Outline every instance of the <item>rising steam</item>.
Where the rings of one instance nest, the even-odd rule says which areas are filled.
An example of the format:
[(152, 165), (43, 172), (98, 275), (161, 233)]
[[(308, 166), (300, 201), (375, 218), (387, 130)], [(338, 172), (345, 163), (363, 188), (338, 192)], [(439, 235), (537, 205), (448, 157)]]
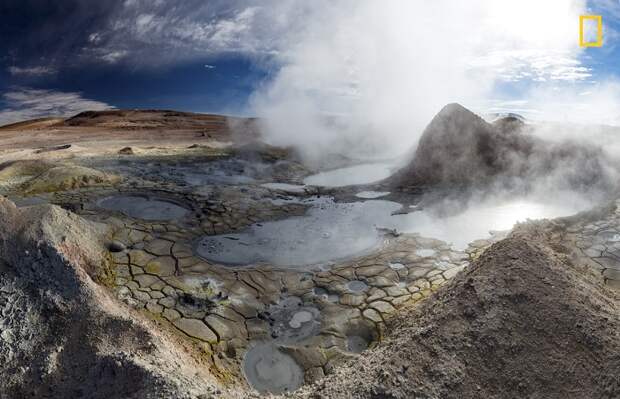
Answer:
[(356, 158), (383, 158), (402, 154), (416, 144), (424, 127), (446, 103), (457, 102), (480, 112), (477, 106), (493, 101), (495, 84), (507, 80), (530, 79), (537, 82), (586, 79), (590, 72), (577, 60), (582, 49), (577, 46), (578, 16), (585, 12), (585, 1), (554, 0), (542, 2), (533, 0), (514, 2), (479, 0), (465, 2), (396, 0), (390, 1), (346, 0), (337, 2), (317, 0), (304, 19), (296, 19), (285, 38), (279, 41), (278, 70), (272, 80), (254, 94), (252, 102), (255, 113), (263, 119), (262, 133), (271, 144), (297, 147), (308, 162), (323, 162), (326, 155), (337, 153)]

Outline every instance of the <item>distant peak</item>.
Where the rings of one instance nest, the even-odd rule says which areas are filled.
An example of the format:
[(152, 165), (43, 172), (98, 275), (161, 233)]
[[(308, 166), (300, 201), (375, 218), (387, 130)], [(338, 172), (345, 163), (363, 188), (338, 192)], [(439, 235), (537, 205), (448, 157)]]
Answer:
[(442, 108), (437, 115), (444, 115), (461, 114), (465, 113), (475, 115), (475, 113), (474, 113), (460, 104), (458, 103), (449, 103)]

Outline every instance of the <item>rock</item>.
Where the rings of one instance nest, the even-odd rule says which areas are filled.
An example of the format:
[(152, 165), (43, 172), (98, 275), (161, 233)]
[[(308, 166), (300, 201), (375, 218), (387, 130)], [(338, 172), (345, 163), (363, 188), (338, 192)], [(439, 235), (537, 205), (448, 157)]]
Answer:
[(176, 300), (174, 298), (168, 297), (164, 297), (159, 300), (158, 303), (167, 308), (173, 308), (175, 305), (176, 304)]
[(220, 339), (230, 339), (236, 336), (241, 336), (242, 338), (245, 334), (245, 329), (241, 329), (239, 324), (229, 320), (225, 319), (214, 314), (210, 314), (205, 317), (205, 321), (209, 327), (216, 331)]
[(372, 302), (369, 306), (374, 309), (381, 313), (385, 314), (394, 313), (396, 309), (389, 303), (381, 300), (377, 300), (379, 301)]
[(165, 318), (169, 321), (173, 322), (175, 320), (179, 319), (181, 316), (181, 314), (177, 311), (173, 309), (164, 309), (163, 314), (164, 318)]
[(463, 271), (463, 267), (456, 267), (452, 268), (443, 272), (443, 275), (446, 279), (450, 279), (457, 275), (462, 269)]
[(162, 312), (164, 308), (163, 307), (163, 306), (156, 303), (153, 303), (149, 301), (146, 305), (146, 309), (152, 313), (157, 314), (163, 313)]
[(62, 144), (64, 145), (59, 145), (41, 148), (37, 150), (34, 151), (35, 154), (42, 154), (42, 153), (58, 151), (68, 149), (72, 147), (72, 145), (70, 144)]
[(173, 243), (169, 241), (160, 239), (154, 239), (146, 244), (145, 249), (148, 252), (158, 256), (171, 256), (171, 250)]
[(123, 155), (134, 155), (134, 152), (132, 148), (130, 147), (124, 147), (118, 151), (118, 154)]
[(351, 306), (358, 306), (364, 303), (364, 295), (359, 295), (345, 294), (341, 296), (339, 300), (341, 304)]
[(125, 251), (126, 247), (122, 242), (114, 240), (107, 243), (107, 247), (110, 252), (121, 252)]
[[(134, 318), (135, 312), (129, 311), (124, 302), (131, 306), (138, 306), (127, 287), (118, 287), (116, 293), (122, 302), (111, 296), (106, 287), (96, 282), (110, 258), (103, 239), (110, 233), (105, 226), (90, 222), (52, 204), (18, 208), (4, 197), (0, 197), (0, 259), (10, 265), (10, 271), (0, 270), (0, 396), (10, 398), (43, 398), (87, 397), (108, 398), (133, 397), (190, 397), (187, 392), (204, 392), (207, 383), (200, 382), (193, 370), (184, 372), (179, 365), (194, 362), (189, 354), (178, 348), (177, 339), (161, 333), (154, 324)], [(148, 309), (155, 312), (160, 310), (146, 292), (134, 291), (144, 299)], [(170, 319), (179, 314), (168, 309), (167, 315)], [(194, 388), (188, 388), (188, 381), (198, 382)]]
[(385, 287), (385, 291), (388, 295), (393, 297), (397, 297), (409, 294), (409, 293), (405, 287), (393, 286), (389, 287)]
[(141, 274), (136, 276), (135, 276), (134, 280), (143, 288), (146, 288), (150, 286), (160, 280), (155, 276), (147, 274)]
[(507, 153), (520, 152), (526, 154), (532, 151), (535, 141), (516, 134), (499, 134), (493, 127), (478, 116), (458, 104), (449, 104), (444, 107), (433, 119), (424, 131), (414, 156), (410, 164), (399, 173), (398, 180), (405, 185), (410, 179), (422, 183), (430, 184), (449, 183), (468, 183), (485, 180), (511, 168), (510, 158), (503, 155)]
[(378, 323), (383, 321), (382, 317), (381, 317), (380, 313), (373, 309), (367, 309), (362, 312), (363, 316), (372, 321)]
[(144, 269), (146, 273), (155, 274), (160, 276), (167, 277), (174, 275), (176, 267), (176, 263), (175, 259), (169, 256), (161, 256), (147, 263)]
[(180, 330), (191, 337), (199, 339), (208, 342), (217, 342), (217, 337), (211, 329), (203, 322), (201, 320), (184, 318), (180, 318), (172, 323)]

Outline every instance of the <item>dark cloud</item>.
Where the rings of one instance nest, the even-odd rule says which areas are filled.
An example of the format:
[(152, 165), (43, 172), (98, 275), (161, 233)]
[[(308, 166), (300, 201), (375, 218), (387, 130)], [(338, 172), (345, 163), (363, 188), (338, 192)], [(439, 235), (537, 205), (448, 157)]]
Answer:
[(88, 34), (103, 28), (107, 25), (112, 15), (123, 3), (119, 0), (64, 0), (60, 1), (46, 0), (3, 0), (0, 5), (0, 52), (5, 55), (4, 62), (5, 67), (12, 66), (23, 68), (30, 68), (60, 64), (65, 65), (75, 62), (74, 56), (81, 53), (82, 49), (88, 45)]
[(27, 0), (5, 0), (0, 3), (0, 51), (5, 54), (3, 70), (12, 67), (26, 71), (41, 67), (57, 69), (88, 64), (127, 64), (133, 66), (160, 66), (201, 59), (215, 58), (224, 55), (260, 57), (268, 56), (276, 51), (278, 41), (288, 29), (295, 18), (304, 12), (298, 1), (250, 0), (186, 0), (179, 2), (156, 0), (65, 0), (61, 1)]

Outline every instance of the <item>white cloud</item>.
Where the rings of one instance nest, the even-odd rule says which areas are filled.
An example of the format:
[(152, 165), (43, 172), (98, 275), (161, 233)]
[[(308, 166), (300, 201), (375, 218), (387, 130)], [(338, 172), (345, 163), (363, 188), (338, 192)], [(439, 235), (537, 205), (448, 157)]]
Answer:
[(117, 51), (113, 51), (105, 53), (103, 51), (100, 55), (101, 60), (111, 64), (117, 63), (119, 61), (128, 56), (128, 51), (124, 50), (121, 50)]
[[(96, 32), (90, 33), (88, 43), (80, 55), (83, 61), (103, 60), (114, 63), (127, 63), (140, 67), (157, 67), (192, 60), (204, 60), (230, 54), (252, 57), (259, 62), (269, 62), (268, 58), (282, 49), (282, 43), (290, 41), (304, 25), (308, 16), (322, 6), (317, 3), (300, 0), (209, 0), (188, 0), (181, 2), (173, 2), (146, 0), (128, 0), (114, 10), (103, 25), (98, 25)], [(125, 54), (124, 57), (110, 58), (107, 54)]]
[[(523, 94), (522, 98), (518, 100), (509, 100), (498, 98), (490, 98), (474, 105), (474, 110), (482, 114), (512, 112), (517, 113), (535, 122), (554, 122), (578, 125), (597, 125), (620, 126), (620, 80), (607, 80), (600, 82), (582, 82), (569, 85), (554, 83), (533, 86)], [(588, 129), (580, 129), (578, 132), (582, 133)], [(561, 136), (561, 131), (553, 133)]]
[(21, 67), (16, 66), (12, 66), (7, 69), (9, 73), (14, 76), (33, 76), (31, 77), (39, 76), (52, 75), (57, 73), (57, 70), (55, 68), (48, 66)]
[(620, 82), (612, 80), (584, 86), (557, 86), (552, 89), (537, 87), (532, 89), (528, 94), (530, 107), (540, 110), (538, 119), (550, 121), (575, 123), (580, 124), (596, 124), (620, 126)]
[(54, 116), (71, 116), (83, 111), (90, 110), (99, 110), (112, 109), (113, 107), (105, 103), (84, 98), (80, 93), (72, 92), (64, 92), (48, 90), (41, 90), (26, 88), (19, 88), (5, 93), (1, 96), (0, 103), (0, 125), (12, 123), (35, 118)]
[(574, 51), (549, 49), (509, 49), (491, 51), (486, 54), (477, 56), (467, 65), (473, 70), (488, 69), (493, 73), (497, 73), (498, 78), (503, 81), (514, 82), (525, 80), (543, 81), (554, 80), (572, 81), (585, 80), (592, 76), (592, 70), (582, 65)]
[(89, 35), (88, 40), (90, 43), (97, 44), (101, 41), (101, 34), (96, 32)]
[(91, 46), (85, 49), (84, 59), (101, 59), (109, 63), (128, 62), (142, 66), (158, 66), (190, 59), (214, 57), (226, 53), (257, 56), (271, 54), (283, 28), (289, 29), (289, 19), (295, 12), (281, 18), (281, 12), (289, 13), (290, 7), (281, 3), (271, 2), (264, 3), (253, 0), (249, 2), (225, 2), (215, 1), (207, 3), (200, 1), (189, 1), (172, 6), (164, 2), (128, 0), (108, 22), (107, 27), (90, 35)]

